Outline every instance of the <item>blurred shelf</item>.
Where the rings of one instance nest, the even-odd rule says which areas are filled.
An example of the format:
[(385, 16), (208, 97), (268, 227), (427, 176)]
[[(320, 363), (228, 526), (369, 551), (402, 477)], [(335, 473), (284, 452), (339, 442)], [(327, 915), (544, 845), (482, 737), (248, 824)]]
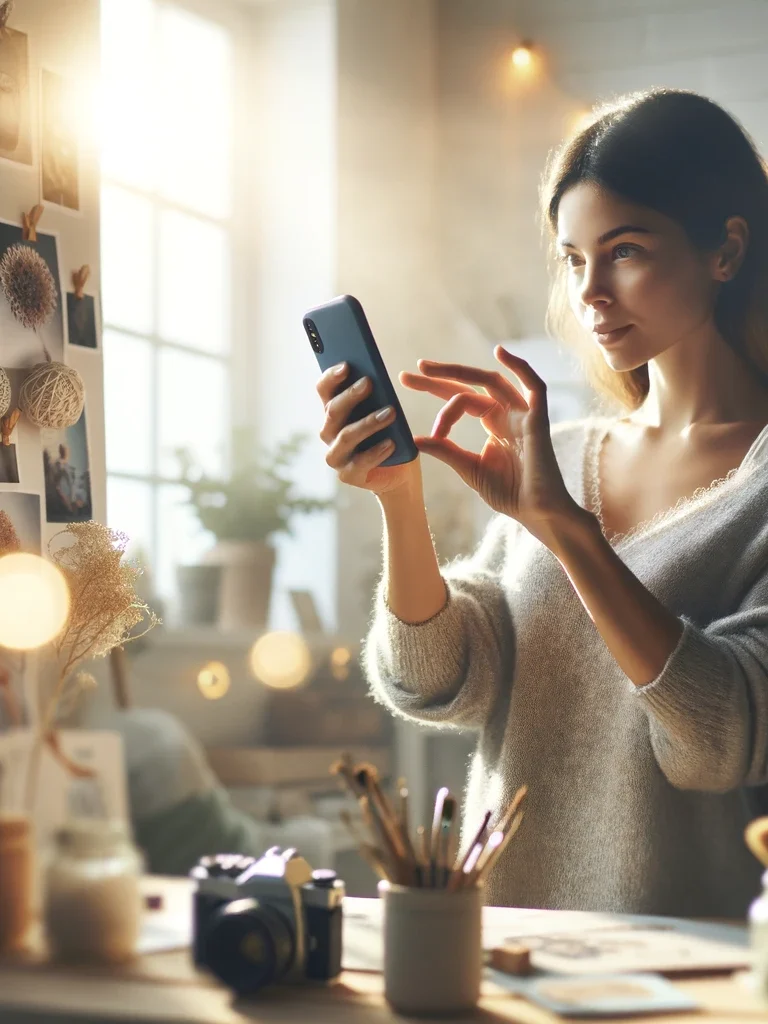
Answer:
[(213, 771), (225, 787), (250, 786), (275, 786), (314, 782), (320, 780), (331, 783), (330, 766), (337, 760), (344, 749), (349, 749), (356, 761), (366, 761), (372, 763), (383, 777), (391, 775), (391, 744), (358, 746), (340, 743), (332, 746), (312, 746), (240, 748), (210, 747), (206, 749), (206, 755)]
[[(259, 637), (270, 631), (264, 630), (222, 631), (210, 626), (168, 627), (164, 626), (153, 630), (142, 644), (142, 652), (154, 649), (188, 647), (197, 647), (237, 649), (249, 649)], [(340, 635), (324, 633), (300, 633), (311, 651), (324, 652), (342, 646), (348, 648), (354, 656), (359, 652), (360, 643), (359, 639), (346, 638)]]

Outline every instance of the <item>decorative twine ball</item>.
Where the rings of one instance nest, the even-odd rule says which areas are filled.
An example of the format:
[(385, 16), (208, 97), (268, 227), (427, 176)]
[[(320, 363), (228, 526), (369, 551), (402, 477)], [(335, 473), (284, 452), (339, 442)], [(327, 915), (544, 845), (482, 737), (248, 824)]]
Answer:
[(0, 368), (0, 418), (5, 416), (9, 409), (11, 404), (11, 385), (10, 380), (6, 372)]
[(76, 370), (69, 366), (58, 362), (47, 362), (36, 365), (25, 379), (20, 390), (19, 405), (30, 421), (37, 426), (59, 429), (73, 425), (79, 420), (84, 405), (85, 391), (82, 379)]
[(18, 243), (9, 247), (0, 261), (0, 282), (14, 316), (25, 328), (36, 329), (48, 323), (54, 314), (57, 304), (57, 297), (55, 281), (46, 263), (38, 253), (28, 245)]

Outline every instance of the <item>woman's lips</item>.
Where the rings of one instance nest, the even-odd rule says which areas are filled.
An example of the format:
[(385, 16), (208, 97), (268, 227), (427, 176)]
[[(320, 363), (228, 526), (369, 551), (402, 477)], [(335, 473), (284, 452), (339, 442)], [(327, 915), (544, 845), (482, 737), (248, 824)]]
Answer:
[(593, 333), (599, 344), (606, 345), (619, 341), (632, 329), (632, 324), (626, 326), (609, 332), (601, 333), (595, 330)]

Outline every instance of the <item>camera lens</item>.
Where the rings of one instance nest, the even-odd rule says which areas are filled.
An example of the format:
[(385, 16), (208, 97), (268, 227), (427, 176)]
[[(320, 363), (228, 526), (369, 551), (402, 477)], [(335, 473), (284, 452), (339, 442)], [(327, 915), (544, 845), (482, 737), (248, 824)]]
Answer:
[(288, 921), (277, 909), (249, 898), (234, 901), (220, 908), (212, 918), (206, 930), (204, 956), (204, 961), (218, 978), (241, 995), (252, 993), (281, 978), (291, 968), (295, 955), (295, 937)]

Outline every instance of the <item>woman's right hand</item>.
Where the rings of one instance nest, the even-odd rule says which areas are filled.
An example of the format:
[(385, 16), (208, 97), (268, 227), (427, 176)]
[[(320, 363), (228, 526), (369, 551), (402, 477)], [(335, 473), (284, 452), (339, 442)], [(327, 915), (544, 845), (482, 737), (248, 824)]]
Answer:
[(319, 436), (328, 447), (326, 463), (337, 472), (338, 478), (344, 483), (371, 491), (378, 495), (389, 493), (420, 477), (420, 457), (408, 463), (385, 467), (380, 465), (394, 450), (394, 442), (387, 440), (363, 452), (353, 455), (354, 450), (360, 442), (390, 425), (395, 417), (395, 410), (389, 406), (387, 414), (378, 419), (382, 409), (353, 423), (347, 422), (352, 411), (371, 391), (371, 380), (367, 377), (360, 378), (353, 386), (338, 390), (340, 385), (349, 374), (349, 368), (346, 362), (325, 370), (316, 385), (325, 409), (325, 420)]

